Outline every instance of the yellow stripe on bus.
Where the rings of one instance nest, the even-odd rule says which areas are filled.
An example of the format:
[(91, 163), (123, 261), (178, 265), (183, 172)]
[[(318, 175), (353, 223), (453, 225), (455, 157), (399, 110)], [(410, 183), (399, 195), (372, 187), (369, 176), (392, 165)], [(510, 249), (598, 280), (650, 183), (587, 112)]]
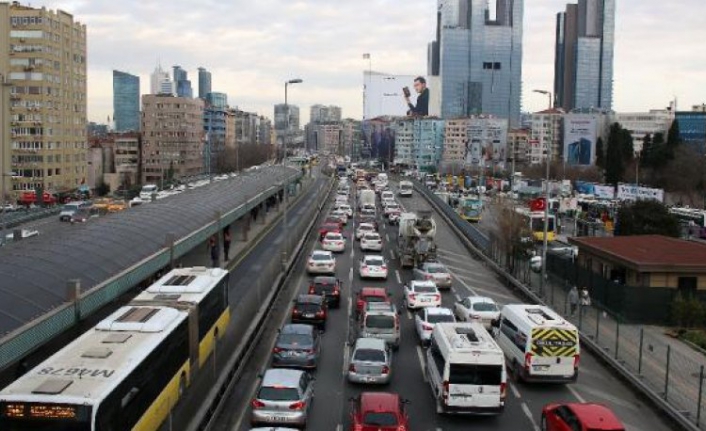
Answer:
[(132, 429), (132, 431), (156, 431), (167, 418), (171, 410), (179, 400), (181, 380), (184, 379), (184, 389), (189, 386), (190, 365), (188, 359), (179, 370), (172, 378), (159, 395), (145, 412), (137, 423)]
[(213, 352), (214, 346), (214, 335), (218, 328), (218, 337), (219, 339), (223, 337), (230, 321), (230, 310), (228, 307), (221, 315), (219, 318), (209, 330), (199, 344), (199, 368), (203, 367), (209, 356)]

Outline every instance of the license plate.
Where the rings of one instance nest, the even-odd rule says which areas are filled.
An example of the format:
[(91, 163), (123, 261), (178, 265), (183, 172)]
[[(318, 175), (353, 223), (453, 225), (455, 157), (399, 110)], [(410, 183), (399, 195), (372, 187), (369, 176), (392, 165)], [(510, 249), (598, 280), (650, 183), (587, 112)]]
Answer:
[(547, 365), (533, 365), (533, 369), (536, 371), (544, 371), (548, 369), (550, 367)]
[(431, 299), (429, 298), (421, 298), (421, 302), (428, 303), (426, 302), (431, 302)]
[(313, 314), (304, 314), (304, 317), (310, 319), (314, 318), (316, 316)]
[(284, 421), (285, 419), (284, 417), (276, 416), (268, 416), (267, 419), (268, 421), (275, 422)]
[(369, 377), (364, 377), (363, 380), (365, 382), (374, 382), (376, 378), (372, 377), (367, 376)]

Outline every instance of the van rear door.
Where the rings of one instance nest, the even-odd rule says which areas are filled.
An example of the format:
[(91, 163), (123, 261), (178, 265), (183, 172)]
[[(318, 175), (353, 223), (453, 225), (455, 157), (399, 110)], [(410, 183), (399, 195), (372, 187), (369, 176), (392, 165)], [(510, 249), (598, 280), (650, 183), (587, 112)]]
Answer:
[(466, 409), (497, 409), (502, 406), (504, 395), (504, 387), (505, 383), (502, 358), (496, 364), (450, 363), (449, 365), (447, 406), (451, 408)]
[(579, 349), (579, 341), (577, 329), (542, 328), (533, 328), (531, 337), (530, 352), (527, 356), (525, 365), (530, 376), (553, 378), (569, 378), (575, 375), (575, 369), (578, 365)]

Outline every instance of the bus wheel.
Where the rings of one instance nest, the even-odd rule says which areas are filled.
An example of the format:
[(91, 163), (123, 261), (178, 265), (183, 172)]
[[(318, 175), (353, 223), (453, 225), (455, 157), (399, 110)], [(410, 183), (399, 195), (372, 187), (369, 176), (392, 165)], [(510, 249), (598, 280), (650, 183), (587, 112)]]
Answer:
[(186, 388), (186, 377), (184, 373), (182, 373), (180, 377), (178, 393), (180, 398), (185, 394)]

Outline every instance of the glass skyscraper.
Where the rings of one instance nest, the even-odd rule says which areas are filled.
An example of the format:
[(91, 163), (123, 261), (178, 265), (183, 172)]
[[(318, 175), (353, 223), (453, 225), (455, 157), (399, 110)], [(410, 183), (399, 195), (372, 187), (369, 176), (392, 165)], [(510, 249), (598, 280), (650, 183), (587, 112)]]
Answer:
[(509, 120), (512, 127), (519, 125), (521, 96), (523, 0), (495, 0), (495, 9), (491, 8), (487, 0), (438, 0), (437, 40), (429, 46), (429, 74), (434, 75), (438, 72), (441, 83), (441, 114), (444, 119), (486, 114)]
[(116, 132), (140, 131), (140, 77), (119, 71), (113, 70), (113, 117)]
[(555, 53), (555, 71), (554, 88), (556, 105), (566, 110), (594, 108), (608, 111), (612, 109), (613, 85), (613, 67), (615, 24), (615, 0), (579, 0), (578, 4), (568, 4), (566, 10), (557, 14)]
[(212, 75), (209, 71), (202, 67), (198, 67), (198, 90), (199, 98), (203, 99), (207, 99), (208, 94), (212, 92)]
[(173, 78), (176, 90), (176, 95), (179, 97), (193, 98), (193, 92), (190, 79), (189, 81), (187, 71), (177, 65), (173, 67)]

